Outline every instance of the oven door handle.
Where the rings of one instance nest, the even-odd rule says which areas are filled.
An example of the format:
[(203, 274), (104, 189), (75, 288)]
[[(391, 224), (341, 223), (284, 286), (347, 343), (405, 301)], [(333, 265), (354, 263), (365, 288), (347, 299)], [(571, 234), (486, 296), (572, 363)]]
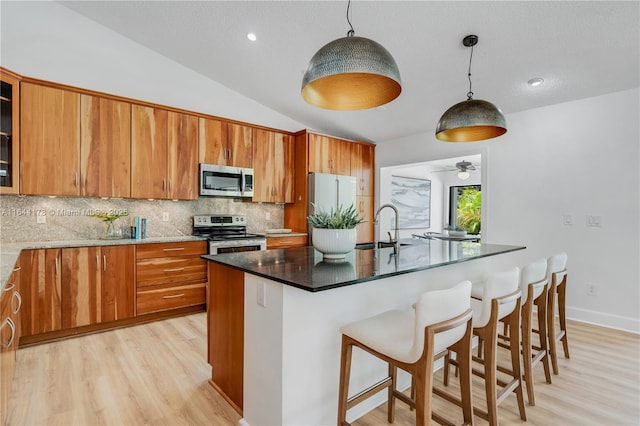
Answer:
[(243, 170), (240, 171), (241, 177), (241, 181), (240, 194), (244, 193), (245, 191), (246, 184), (245, 179), (245, 174)]

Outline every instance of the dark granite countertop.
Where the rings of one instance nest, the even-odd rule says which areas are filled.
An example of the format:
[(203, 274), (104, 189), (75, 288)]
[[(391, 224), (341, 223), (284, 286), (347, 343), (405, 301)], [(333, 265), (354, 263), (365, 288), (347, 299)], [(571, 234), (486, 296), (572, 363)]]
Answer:
[(315, 292), (442, 266), (525, 249), (525, 246), (517, 246), (433, 240), (423, 240), (409, 239), (407, 245), (401, 246), (399, 256), (393, 256), (393, 248), (382, 248), (378, 250), (355, 250), (347, 254), (345, 261), (341, 263), (324, 262), (320, 253), (311, 247), (303, 247), (201, 256), (205, 259), (228, 266), (259, 276), (308, 291)]

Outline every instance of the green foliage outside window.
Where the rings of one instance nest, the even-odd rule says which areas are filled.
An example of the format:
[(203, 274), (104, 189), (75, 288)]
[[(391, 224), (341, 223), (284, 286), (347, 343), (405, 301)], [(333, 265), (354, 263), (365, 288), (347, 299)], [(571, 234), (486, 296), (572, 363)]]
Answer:
[(465, 188), (459, 196), (457, 203), (457, 224), (467, 230), (468, 233), (473, 234), (478, 234), (481, 229), (481, 191), (474, 188)]

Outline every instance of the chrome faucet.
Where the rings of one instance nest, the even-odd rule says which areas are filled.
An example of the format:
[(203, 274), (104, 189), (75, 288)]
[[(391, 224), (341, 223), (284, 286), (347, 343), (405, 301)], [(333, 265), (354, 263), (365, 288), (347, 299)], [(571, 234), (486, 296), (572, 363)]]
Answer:
[[(395, 215), (395, 238), (396, 239), (392, 240), (389, 232), (390, 239), (389, 243), (393, 246), (394, 250), (394, 254), (398, 255), (399, 247), (399, 216), (397, 208), (391, 204), (385, 204), (380, 206), (375, 215), (374, 220), (374, 224), (379, 225), (379, 216), (381, 211), (385, 208), (390, 208), (394, 211)], [(374, 248), (378, 249), (378, 243), (377, 240), (374, 244)], [(378, 228), (378, 235), (379, 233), (379, 226)]]

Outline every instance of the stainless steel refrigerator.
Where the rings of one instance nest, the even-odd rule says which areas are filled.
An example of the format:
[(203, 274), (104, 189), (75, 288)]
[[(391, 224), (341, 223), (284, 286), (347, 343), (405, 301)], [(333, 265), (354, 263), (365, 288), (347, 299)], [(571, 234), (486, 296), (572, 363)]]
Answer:
[[(345, 176), (333, 174), (317, 173), (309, 173), (309, 208), (308, 210), (310, 215), (314, 213), (314, 206), (330, 213), (331, 209), (335, 211), (340, 205), (344, 209), (356, 204), (356, 178), (352, 176)], [(312, 242), (312, 227), (309, 225), (309, 233)]]

